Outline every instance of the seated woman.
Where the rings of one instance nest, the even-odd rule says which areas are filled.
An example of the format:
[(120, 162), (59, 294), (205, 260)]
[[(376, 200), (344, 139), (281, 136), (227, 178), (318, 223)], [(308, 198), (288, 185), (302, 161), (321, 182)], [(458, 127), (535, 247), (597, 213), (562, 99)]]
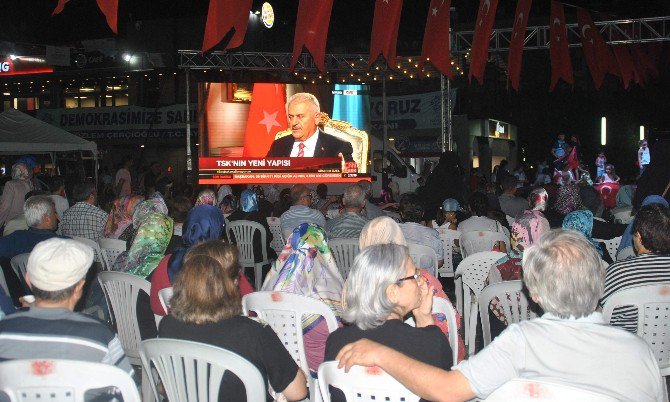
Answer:
[(532, 190), (528, 197), (530, 209), (542, 212), (546, 211), (549, 196), (547, 190), (541, 187), (539, 187), (533, 190)]
[[(395, 244), (379, 244), (364, 248), (356, 258), (346, 281), (344, 321), (352, 325), (338, 329), (329, 336), (326, 345), (325, 360), (334, 360), (342, 347), (357, 340), (366, 338), (382, 344), (420, 361), (448, 371), (453, 364), (452, 352), (447, 339), (434, 324), (431, 314), (432, 304), (432, 287), (428, 287), (409, 256), (407, 247)], [(404, 317), (410, 313), (414, 315), (416, 328), (403, 322)], [(334, 392), (333, 401), (345, 399), (337, 396), (338, 392)]]
[(119, 197), (115, 199), (103, 230), (103, 234), (105, 238), (117, 239), (127, 241), (133, 232), (132, 220), (135, 207), (144, 200), (144, 196), (132, 195), (128, 196)]
[[(364, 226), (359, 239), (359, 246), (361, 250), (373, 245), (382, 244), (395, 244), (407, 246), (406, 240), (398, 224), (394, 220), (389, 217), (384, 216), (373, 219)], [(441, 284), (434, 276), (424, 269), (419, 269), (420, 274), (427, 287), (432, 288), (432, 295), (443, 299), (451, 303), (443, 289)], [(446, 318), (443, 314), (433, 314), (433, 322), (446, 336), (448, 340), (449, 333)], [(463, 341), (459, 334), (458, 339), (458, 357), (459, 361), (465, 358), (465, 349)], [(461, 321), (458, 311), (455, 310), (457, 325), (460, 329)]]
[[(262, 214), (259, 210), (257, 195), (252, 189), (246, 189), (241, 193), (240, 200), (240, 208), (231, 213), (227, 218), (228, 222), (240, 220), (246, 220), (255, 222), (264, 227), (266, 233), (265, 248), (267, 251), (267, 257), (271, 260), (277, 259), (276, 253), (270, 246), (273, 236), (271, 232), (267, 221), (267, 217)], [(255, 231), (253, 239), (254, 261), (259, 262), (263, 261), (262, 256), (261, 234)], [(230, 238), (231, 242), (235, 243), (235, 238)]]
[(579, 210), (568, 213), (565, 217), (562, 226), (565, 229), (570, 229), (578, 231), (590, 241), (596, 249), (601, 258), (609, 264), (613, 262), (611, 257), (605, 247), (593, 239), (592, 235), (593, 223), (593, 213), (589, 210)]
[(209, 189), (203, 189), (198, 195), (195, 202), (195, 206), (203, 205), (207, 205), (216, 206), (217, 204), (217, 197), (213, 190)]
[[(443, 202), (437, 214), (432, 226), (439, 231), (442, 227), (451, 230), (458, 230), (458, 223), (468, 218), (468, 216), (457, 200), (450, 198), (446, 198)], [(458, 239), (454, 239), (452, 247), (452, 262), (454, 268), (462, 261), (462, 258)]]
[[(171, 300), (171, 313), (160, 322), (159, 337), (180, 339), (199, 342), (223, 348), (237, 354), (251, 362), (260, 371), (265, 383), (269, 383), (276, 392), (281, 392), (290, 401), (301, 400), (306, 397), (306, 382), (305, 377), (275, 333), (270, 327), (242, 315), (241, 298), (239, 291), (239, 274), (238, 251), (236, 247), (217, 240), (212, 240), (193, 247), (185, 256), (183, 266), (176, 278), (174, 285), (174, 294)], [(230, 372), (226, 372), (223, 377), (218, 400), (245, 401), (244, 387), (240, 379)], [(208, 256), (210, 248), (218, 249), (225, 257), (222, 261)], [(267, 401), (273, 400), (268, 392)]]
[[(276, 260), (266, 278), (262, 287), (262, 291), (280, 291), (298, 294), (314, 298), (320, 300), (330, 307), (339, 322), (341, 315), (341, 299), (343, 284), (343, 280), (327, 244), (327, 238), (324, 230), (319, 225), (303, 223), (294, 230), (288, 240), (286, 245)], [(316, 377), (318, 367), (324, 359), (325, 342), (329, 334), (328, 328), (324, 318), (318, 315), (303, 317), (302, 323), (303, 329), (303, 339), (308, 366), (312, 376)]]

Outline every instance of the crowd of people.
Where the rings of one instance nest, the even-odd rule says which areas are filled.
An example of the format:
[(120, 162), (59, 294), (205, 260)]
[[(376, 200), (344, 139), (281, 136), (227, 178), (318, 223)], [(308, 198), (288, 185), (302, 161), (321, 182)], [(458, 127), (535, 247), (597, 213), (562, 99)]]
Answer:
[[(276, 185), (194, 190), (190, 185), (175, 190), (157, 162), (139, 180), (131, 171), (133, 160), (127, 157), (112, 179), (103, 177), (100, 184), (77, 183), (71, 191), (71, 206), (59, 177), (49, 181), (49, 192), (35, 187), (28, 166), (17, 162), (0, 198), (0, 259), (9, 294), (0, 287), (0, 361), (25, 358), (71, 358), (108, 363), (133, 373), (113, 328), (104, 321), (108, 307), (95, 278), (94, 252), (80, 240), (119, 239), (127, 245), (109, 269), (136, 275), (152, 283), (150, 293), (139, 292), (136, 309), (141, 338), (165, 337), (191, 340), (230, 349), (253, 363), (273, 390), (294, 401), (306, 397), (306, 378), (315, 377), (322, 361), (339, 360), (341, 365), (378, 365), (425, 400), (484, 398), (513, 377), (552, 379), (626, 400), (667, 400), (654, 354), (642, 339), (636, 337), (637, 310), (625, 305), (615, 309), (609, 326), (598, 311), (616, 291), (646, 284), (670, 283), (670, 209), (667, 202), (670, 172), (663, 170), (662, 144), (656, 144), (650, 157), (641, 151), (641, 179), (636, 183), (620, 183), (615, 209), (605, 206), (602, 194), (587, 180), (573, 180), (576, 167), (572, 161), (561, 165), (561, 180), (545, 180), (545, 170), (522, 180), (501, 165), (491, 179), (466, 180), (454, 153), (445, 153), (422, 188), (394, 199), (373, 197), (369, 180), (349, 185), (342, 194), (332, 195), (324, 184), (313, 189), (301, 183), (280, 191)], [(426, 262), (412, 260), (407, 245), (420, 244), (434, 250), (439, 267), (450, 257), (455, 268), (462, 259), (458, 239), (447, 256), (439, 233), (440, 229), (499, 232), (510, 242), (497, 242), (493, 248), (506, 254), (491, 266), (487, 284), (523, 279), (540, 317), (510, 325), (494, 300), (490, 307), (497, 341), (468, 357), (459, 332), (457, 360), (453, 362), (446, 317), (432, 312), (433, 296), (449, 301), (454, 282), (435, 277)], [(302, 328), (309, 372), (300, 370), (271, 328), (254, 318), (242, 316), (241, 297), (255, 291), (291, 292), (319, 300), (331, 309), (340, 327), (331, 334), (323, 316), (304, 317)], [(252, 273), (241, 271), (236, 240), (226, 228), (235, 221), (257, 222), (265, 231), (265, 243), (259, 233), (253, 238), (254, 260), (261, 263), (264, 248), (272, 263), (264, 268), (261, 289), (254, 289)], [(329, 245), (330, 239), (349, 238), (359, 242), (360, 250), (347, 277), (342, 276)], [(243, 387), (238, 378), (225, 375), (220, 398), (242, 399)], [(276, 254), (267, 217), (279, 217), (283, 248)], [(9, 263), (14, 256), (29, 253), (26, 276), (17, 275)], [(557, 159), (578, 153), (578, 144), (553, 148)], [(160, 301), (158, 292), (171, 286), (175, 293), (167, 310)], [(611, 255), (602, 241), (622, 237), (618, 251)], [(604, 154), (595, 165), (609, 178)], [(166, 316), (157, 328), (153, 315)], [(92, 311), (105, 312), (97, 318), (88, 315)], [(333, 389), (334, 401), (344, 397)], [(630, 217), (623, 223), (618, 219), (623, 213)], [(414, 327), (404, 321), (412, 316)]]

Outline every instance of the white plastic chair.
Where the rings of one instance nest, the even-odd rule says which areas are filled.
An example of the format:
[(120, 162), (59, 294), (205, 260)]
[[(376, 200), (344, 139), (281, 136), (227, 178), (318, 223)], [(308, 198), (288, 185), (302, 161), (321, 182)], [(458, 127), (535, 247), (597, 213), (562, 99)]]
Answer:
[(410, 256), (414, 262), (417, 268), (422, 268), (426, 270), (431, 273), (436, 278), (438, 274), (438, 258), (434, 250), (427, 246), (419, 244), (412, 243), (408, 243), (408, 248)]
[(453, 366), (458, 362), (458, 327), (456, 319), (456, 311), (450, 302), (442, 298), (433, 296), (432, 314), (444, 314), (446, 318), (449, 335), (449, 343), (452, 350)]
[(460, 239), (460, 245), (463, 258), (465, 258), (470, 255), (479, 252), (492, 251), (495, 245), (500, 241), (505, 243), (508, 251), (510, 246), (510, 237), (503, 232), (479, 231), (472, 231), (470, 232), (462, 233)]
[(631, 306), (637, 308), (637, 335), (644, 339), (652, 349), (657, 360), (662, 376), (670, 376), (670, 283), (639, 286), (621, 290), (616, 292), (608, 299), (603, 307), (603, 314), (605, 321), (610, 322), (613, 310), (619, 306)]
[(45, 401), (59, 402), (64, 401), (83, 402), (85, 391), (109, 387), (114, 387), (122, 394), (124, 402), (140, 402), (140, 396), (133, 380), (129, 373), (109, 364), (82, 361), (54, 359), (50, 360), (13, 360), (0, 363), (0, 390), (7, 394), (10, 402)]
[(420, 398), (409, 390), (388, 374), (378, 367), (370, 367), (354, 366), (350, 369), (349, 373), (345, 373), (343, 368), (338, 370), (337, 366), (338, 362), (334, 361), (321, 363), (318, 370), (319, 386), (323, 402), (331, 402), (329, 386), (332, 386), (341, 390), (344, 394), (347, 401), (371, 401), (369, 400), (406, 402), (419, 401)]
[(491, 267), (496, 261), (505, 255), (506, 253), (490, 251), (476, 253), (466, 258), (459, 264), (455, 274), (455, 282), (457, 302), (457, 307), (463, 318), (465, 338), (464, 340), (468, 348), (470, 355), (474, 354), (475, 348), (475, 336), (476, 332), (478, 296), (483, 289)]
[(490, 285), (484, 288), (479, 295), (479, 314), (481, 318), (484, 346), (487, 346), (491, 341), (491, 337), (489, 308), (490, 304), (496, 297), (499, 299), (498, 306), (503, 310), (505, 318), (508, 324), (517, 323), (524, 320), (538, 316), (530, 310), (528, 301), (522, 291), (522, 280), (500, 282)]
[(443, 245), (444, 255), (444, 263), (438, 270), (439, 277), (454, 277), (455, 270), (453, 264), (453, 259), (454, 241), (460, 239), (461, 232), (445, 228), (438, 228), (437, 230)]
[(608, 253), (613, 260), (617, 259), (616, 258), (616, 253), (621, 241), (621, 236), (611, 239), (607, 240), (603, 239), (594, 239), (595, 241), (604, 243)]
[[(174, 339), (150, 339), (142, 342), (140, 349), (141, 358), (144, 370), (149, 372), (155, 367), (169, 401), (197, 402), (218, 401), (221, 381), (226, 371), (230, 371), (242, 381), (245, 388), (247, 401), (266, 401), (266, 387), (261, 374), (253, 364), (239, 355), (225, 349), (201, 343)], [(157, 395), (156, 383), (152, 377), (151, 384), (153, 392)]]
[(6, 284), (6, 279), (4, 275), (4, 273), (0, 268), (0, 288), (1, 286), (3, 290), (5, 294), (5, 295), (9, 296), (10, 295), (7, 283)]
[(490, 396), (482, 401), (489, 402), (505, 402), (509, 401), (522, 402), (535, 402), (539, 401), (548, 402), (578, 401), (583, 402), (614, 402), (618, 399), (606, 395), (563, 384), (543, 381), (517, 378), (509, 381), (489, 395)]
[(290, 293), (261, 291), (245, 295), (242, 299), (243, 314), (248, 316), (250, 311), (255, 312), (260, 319), (268, 323), (278, 336), (292, 357), (305, 374), (310, 390), (310, 400), (314, 401), (318, 391), (309, 373), (303, 340), (302, 323), (302, 317), (317, 314), (324, 317), (330, 334), (338, 328), (337, 320), (332, 310), (322, 301), (309, 297)]
[(628, 209), (614, 213), (614, 219), (615, 223), (625, 224), (629, 224), (634, 218), (635, 217), (631, 215), (631, 209)]
[(281, 252), (286, 242), (282, 233), (280, 223), (280, 217), (267, 217), (267, 221), (273, 238), (270, 244), (271, 248), (279, 255)]
[[(243, 269), (250, 268), (254, 268), (255, 284), (255, 289), (260, 290), (262, 283), (262, 267), (271, 263), (267, 256), (266, 241), (266, 232), (264, 227), (260, 224), (256, 222), (245, 220), (238, 220), (231, 222), (227, 225), (228, 237), (230, 239), (234, 238), (240, 253), (239, 258), (239, 264)], [(254, 252), (254, 243), (253, 239), (256, 231), (260, 231), (260, 238), (262, 250), (262, 261), (255, 263)]]
[(344, 280), (346, 280), (351, 267), (353, 264), (354, 260), (360, 251), (358, 238), (336, 238), (328, 241), (328, 245), (332, 253), (338, 268)]
[(83, 243), (90, 247), (94, 250), (95, 254), (94, 262), (100, 263), (103, 270), (107, 270), (109, 269), (106, 265), (106, 263), (102, 255), (101, 249), (98, 243), (95, 241), (84, 237), (72, 236), (73, 240)]
[(158, 293), (159, 300), (166, 315), (169, 313), (170, 305), (170, 301), (173, 295), (173, 287), (166, 287), (168, 288), (161, 289)]
[(100, 250), (107, 270), (111, 270), (118, 256), (126, 250), (126, 242), (122, 240), (107, 238), (100, 238), (99, 241)]

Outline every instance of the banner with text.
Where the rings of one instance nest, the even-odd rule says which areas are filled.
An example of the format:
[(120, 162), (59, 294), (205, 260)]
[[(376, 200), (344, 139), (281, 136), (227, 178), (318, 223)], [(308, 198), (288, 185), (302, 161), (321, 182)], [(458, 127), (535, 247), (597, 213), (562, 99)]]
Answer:
[[(389, 130), (437, 129), (441, 129), (441, 91), (405, 95), (401, 96), (386, 96), (387, 122)], [(370, 109), (371, 117), (371, 132), (381, 131), (383, 122), (382, 116), (383, 110), (381, 97), (371, 97), (371, 105)], [(452, 102), (452, 111), (455, 103), (456, 90), (451, 90)]]

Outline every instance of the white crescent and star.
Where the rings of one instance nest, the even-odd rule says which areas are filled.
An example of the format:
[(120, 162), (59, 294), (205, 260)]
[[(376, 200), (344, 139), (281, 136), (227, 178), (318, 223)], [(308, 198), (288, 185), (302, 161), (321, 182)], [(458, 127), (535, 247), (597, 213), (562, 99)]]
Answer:
[[(581, 33), (583, 38), (586, 38), (586, 31), (589, 29), (591, 29), (591, 26), (589, 25), (583, 25), (581, 29)], [(594, 43), (593, 38), (589, 37), (589, 41), (592, 45)]]
[(437, 8), (433, 8), (432, 10), (432, 14), (433, 16), (437, 16), (438, 10)]
[(263, 110), (263, 112), (264, 118), (260, 121), (257, 123), (260, 125), (265, 125), (267, 134), (269, 135), (271, 130), (273, 126), (276, 126), (281, 127), (276, 118), (278, 111), (276, 111), (273, 113), (269, 113), (265, 110)]
[[(559, 29), (561, 26), (561, 22), (559, 18), (554, 18), (553, 23), (553, 25), (558, 25)], [(557, 36), (556, 34), (556, 41), (559, 42), (560, 42), (561, 36), (559, 33)]]

